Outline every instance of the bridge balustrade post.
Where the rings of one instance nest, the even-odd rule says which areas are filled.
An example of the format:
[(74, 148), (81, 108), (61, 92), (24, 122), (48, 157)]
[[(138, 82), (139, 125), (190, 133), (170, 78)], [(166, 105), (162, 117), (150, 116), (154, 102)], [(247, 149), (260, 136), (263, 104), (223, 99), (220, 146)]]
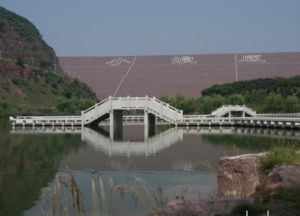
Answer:
[(84, 125), (84, 114), (82, 110), (81, 112), (81, 125), (82, 129)]
[(114, 119), (113, 110), (111, 110), (110, 113), (109, 121), (110, 131), (109, 136), (110, 134), (110, 139), (113, 140), (114, 136)]
[(131, 110), (130, 109), (130, 98), (131, 97), (127, 96), (127, 111)]
[(98, 116), (98, 113), (97, 104), (96, 102), (94, 106), (95, 112), (95, 118), (99, 117)]
[(109, 96), (109, 100), (108, 98), (110, 106), (110, 110), (112, 110), (113, 106), (112, 108), (112, 96)]
[(146, 110), (148, 110), (148, 95), (145, 96), (146, 104)]
[(144, 139), (147, 140), (149, 136), (149, 123), (148, 112), (146, 109), (144, 112)]

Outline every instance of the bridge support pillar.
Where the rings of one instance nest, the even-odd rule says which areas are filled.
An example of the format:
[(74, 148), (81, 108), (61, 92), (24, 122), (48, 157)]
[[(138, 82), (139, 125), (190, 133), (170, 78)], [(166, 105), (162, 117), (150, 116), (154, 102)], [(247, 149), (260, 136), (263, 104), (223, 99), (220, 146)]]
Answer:
[(155, 133), (155, 124), (156, 118), (155, 120), (155, 115), (152, 114), (145, 110), (144, 113), (144, 134), (145, 140), (149, 138), (147, 137), (154, 135)]
[(123, 114), (122, 110), (112, 110), (110, 113), (110, 139), (113, 140), (118, 140), (122, 139), (123, 135)]

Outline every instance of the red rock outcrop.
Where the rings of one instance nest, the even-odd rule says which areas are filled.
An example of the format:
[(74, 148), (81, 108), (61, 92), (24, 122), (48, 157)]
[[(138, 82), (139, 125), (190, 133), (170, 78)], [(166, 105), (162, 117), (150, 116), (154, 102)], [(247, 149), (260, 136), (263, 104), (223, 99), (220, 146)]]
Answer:
[(287, 187), (300, 186), (300, 167), (299, 165), (295, 165), (281, 164), (283, 165), (278, 165), (274, 167), (270, 173), (268, 174), (265, 189), (271, 193), (271, 194), (281, 187)]
[(248, 197), (254, 195), (256, 189), (260, 184), (260, 164), (258, 158), (263, 154), (246, 154), (248, 155), (243, 155), (232, 157), (227, 157), (221, 158), (219, 162), (218, 175), (218, 196), (229, 196)]

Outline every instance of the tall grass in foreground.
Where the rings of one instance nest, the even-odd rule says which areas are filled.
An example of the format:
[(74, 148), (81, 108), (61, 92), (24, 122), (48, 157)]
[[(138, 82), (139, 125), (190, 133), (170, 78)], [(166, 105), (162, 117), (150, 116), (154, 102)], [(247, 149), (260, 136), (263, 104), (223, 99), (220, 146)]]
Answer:
[(74, 216), (97, 215), (127, 215), (132, 214), (136, 215), (145, 214), (141, 212), (150, 212), (154, 209), (158, 209), (164, 206), (168, 202), (168, 198), (164, 195), (162, 189), (158, 189), (158, 192), (154, 192), (145, 180), (137, 176), (129, 177), (125, 183), (118, 183), (114, 177), (103, 177), (100, 172), (94, 171), (87, 171), (89, 176), (89, 181), (83, 184), (77, 174), (70, 170), (59, 172), (56, 177), (51, 186), (43, 189), (41, 195), (41, 210), (39, 215), (49, 216), (52, 215)]
[(275, 166), (279, 164), (287, 164), (300, 165), (300, 155), (298, 152), (297, 154), (297, 149), (295, 146), (291, 145), (281, 145), (283, 146), (278, 146), (273, 148), (262, 157), (260, 163), (261, 161), (261, 168), (262, 172), (266, 172), (270, 170)]

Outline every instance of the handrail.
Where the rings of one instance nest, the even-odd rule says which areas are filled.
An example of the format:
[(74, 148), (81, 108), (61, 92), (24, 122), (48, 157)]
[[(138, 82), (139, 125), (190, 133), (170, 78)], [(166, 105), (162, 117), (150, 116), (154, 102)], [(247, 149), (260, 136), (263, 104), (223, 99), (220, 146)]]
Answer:
[(98, 106), (108, 101), (109, 101), (109, 97), (106, 98), (98, 103), (97, 102), (97, 106)]
[(16, 118), (14, 119), (18, 120), (22, 120), (26, 119), (31, 120), (48, 119), (81, 119), (81, 116), (16, 116)]
[(211, 112), (211, 114), (213, 114), (220, 110), (225, 106), (223, 105), (220, 107), (219, 107)]
[(199, 115), (197, 118), (196, 114), (193, 118), (189, 118), (189, 116), (183, 116), (182, 121), (191, 120), (210, 120), (208, 121), (215, 120), (231, 120), (229, 121), (238, 120), (247, 120), (264, 121), (272, 121), (270, 120), (279, 121), (299, 121), (300, 123), (300, 117), (296, 118), (283, 118), (275, 117), (261, 118), (254, 116), (256, 117), (222, 117), (208, 116), (204, 116), (206, 117)]
[(255, 116), (260, 117), (280, 117), (295, 118), (300, 118), (300, 113), (269, 113), (271, 114), (265, 113), (267, 114), (258, 114)]
[[(103, 104), (108, 101), (109, 101), (109, 97), (107, 98), (106, 98), (98, 103), (96, 103), (96, 105), (97, 107)], [(93, 106), (81, 112), (86, 113), (94, 109), (96, 107), (94, 106)]]
[(155, 101), (159, 103), (164, 105), (165, 106), (166, 106), (175, 111), (179, 113), (181, 113), (181, 110), (178, 109), (172, 106), (171, 105), (164, 102), (156, 98), (155, 97)]
[(244, 105), (223, 105), (210, 113), (213, 115), (214, 115), (223, 109), (224, 109), (224, 113), (225, 112), (228, 110), (234, 109), (235, 108), (244, 109), (245, 111), (249, 111), (256, 115), (256, 111), (251, 108)]

